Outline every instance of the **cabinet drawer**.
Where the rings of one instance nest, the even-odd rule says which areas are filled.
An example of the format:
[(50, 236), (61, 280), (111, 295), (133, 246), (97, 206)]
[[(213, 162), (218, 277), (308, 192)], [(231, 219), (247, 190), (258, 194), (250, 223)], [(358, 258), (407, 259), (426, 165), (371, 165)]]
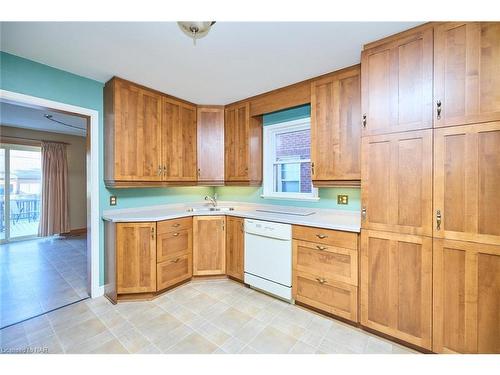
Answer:
[(157, 223), (157, 233), (159, 234), (182, 230), (185, 229), (191, 229), (192, 227), (192, 217), (188, 217), (184, 218), (176, 219), (161, 221)]
[(357, 233), (355, 233), (318, 228), (299, 226), (293, 226), (292, 234), (294, 239), (320, 243), (339, 247), (357, 250), (358, 247), (357, 242)]
[(157, 236), (157, 263), (160, 263), (172, 257), (176, 254), (180, 255), (192, 252), (192, 229), (185, 229), (172, 232), (159, 234)]
[(293, 292), (295, 300), (352, 321), (357, 322), (357, 299), (358, 291), (357, 287), (345, 283), (334, 281), (331, 279), (317, 276), (304, 272), (296, 271), (294, 275)]
[(356, 286), (358, 285), (358, 254), (357, 250), (348, 249), (332, 246), (297, 240), (293, 240), (293, 251), (294, 267), (296, 270), (313, 274), (326, 278), (330, 278), (336, 281), (344, 282)]
[(173, 257), (161, 263), (157, 264), (157, 290), (159, 291), (169, 287), (184, 280), (191, 278), (192, 274), (192, 256), (189, 252), (189, 254)]

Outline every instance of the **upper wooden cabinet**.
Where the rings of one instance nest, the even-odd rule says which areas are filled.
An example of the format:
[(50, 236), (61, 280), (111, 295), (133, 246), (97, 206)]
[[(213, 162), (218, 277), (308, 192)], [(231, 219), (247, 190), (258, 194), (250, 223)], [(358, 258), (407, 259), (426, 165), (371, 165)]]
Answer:
[(361, 132), (360, 99), (360, 67), (357, 66), (312, 82), (311, 88), (311, 160), (313, 185), (322, 186), (335, 185), (336, 181), (347, 181), (360, 180), (360, 154)]
[(225, 180), (228, 184), (243, 185), (260, 185), (262, 181), (262, 116), (250, 117), (250, 105), (248, 102), (238, 104), (225, 107), (224, 137), (225, 153)]
[(500, 353), (500, 246), (450, 240), (434, 239), (433, 286), (433, 351), (439, 353)]
[(434, 126), (438, 127), (500, 120), (500, 22), (446, 22), (435, 27), (434, 52)]
[(187, 184), (195, 184), (197, 175), (196, 170), (196, 106), (116, 77), (106, 83), (104, 91), (105, 121), (105, 184), (112, 187), (157, 186), (182, 183)]
[(105, 182), (126, 181), (161, 181), (162, 148), (161, 143), (161, 95), (147, 90), (117, 78), (114, 78), (106, 83), (104, 91), (105, 109), (105, 123), (106, 143), (104, 148), (105, 154)]
[(432, 239), (428, 237), (367, 230), (362, 230), (361, 237), (361, 266), (360, 270), (361, 286), (361, 321), (362, 325), (376, 330), (429, 350), (431, 349), (432, 313)]
[(209, 183), (220, 184), (224, 182), (224, 108), (221, 106), (199, 106), (197, 109), (197, 131), (198, 183)]
[(363, 136), (429, 128), (432, 128), (433, 36), (433, 27), (426, 25), (412, 31), (397, 35), (386, 40), (380, 44), (366, 46), (361, 56), (362, 100)]
[(364, 137), (362, 141), (362, 180), (361, 184), (362, 214), (362, 228), (420, 235), (432, 236), (432, 179), (433, 175), (432, 158), (432, 129), (419, 131)]
[(193, 275), (218, 275), (225, 274), (226, 270), (226, 258), (225, 245), (226, 241), (225, 216), (198, 216), (193, 218)]
[[(434, 130), (434, 211), (435, 218), (434, 227), (434, 237), (494, 244), (500, 245), (500, 122), (486, 123), (443, 128)], [(438, 226), (438, 214), (441, 220)]]
[(226, 219), (227, 228), (226, 239), (226, 274), (241, 281), (244, 279), (244, 220), (243, 218), (227, 216)]
[(150, 292), (156, 292), (156, 222), (145, 222), (143, 223), (116, 223), (116, 290), (117, 294), (128, 294)]
[(162, 144), (163, 161), (162, 170), (162, 176), (165, 181), (197, 181), (197, 162), (196, 111), (196, 107), (192, 105), (166, 97), (162, 97), (162, 115), (161, 122)]

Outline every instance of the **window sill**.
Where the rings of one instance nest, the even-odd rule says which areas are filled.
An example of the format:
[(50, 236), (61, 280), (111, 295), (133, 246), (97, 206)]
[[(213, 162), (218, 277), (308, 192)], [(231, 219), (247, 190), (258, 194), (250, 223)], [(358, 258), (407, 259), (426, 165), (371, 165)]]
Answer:
[(318, 197), (305, 197), (291, 196), (271, 195), (266, 195), (262, 194), (260, 197), (264, 199), (284, 200), (303, 201), (309, 201), (309, 202), (313, 201), (318, 201), (321, 199)]

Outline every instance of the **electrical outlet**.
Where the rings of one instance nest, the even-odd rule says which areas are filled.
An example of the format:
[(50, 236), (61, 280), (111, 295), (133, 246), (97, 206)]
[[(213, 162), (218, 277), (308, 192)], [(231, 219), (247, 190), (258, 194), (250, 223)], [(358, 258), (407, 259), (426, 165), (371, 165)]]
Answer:
[(116, 206), (117, 202), (117, 197), (115, 196), (110, 196), (110, 203), (109, 201), (110, 206)]
[(348, 203), (348, 195), (337, 195), (337, 204), (342, 205), (347, 205)]

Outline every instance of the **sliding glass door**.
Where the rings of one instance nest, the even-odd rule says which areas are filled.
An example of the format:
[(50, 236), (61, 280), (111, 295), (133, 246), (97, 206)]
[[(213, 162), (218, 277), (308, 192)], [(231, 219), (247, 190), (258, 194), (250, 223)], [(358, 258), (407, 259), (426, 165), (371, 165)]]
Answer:
[(23, 239), (37, 236), (40, 212), (41, 174), (41, 151), (40, 147), (6, 144), (1, 144), (0, 149), (0, 213), (1, 217), (0, 226), (0, 241), (5, 242), (10, 240)]

